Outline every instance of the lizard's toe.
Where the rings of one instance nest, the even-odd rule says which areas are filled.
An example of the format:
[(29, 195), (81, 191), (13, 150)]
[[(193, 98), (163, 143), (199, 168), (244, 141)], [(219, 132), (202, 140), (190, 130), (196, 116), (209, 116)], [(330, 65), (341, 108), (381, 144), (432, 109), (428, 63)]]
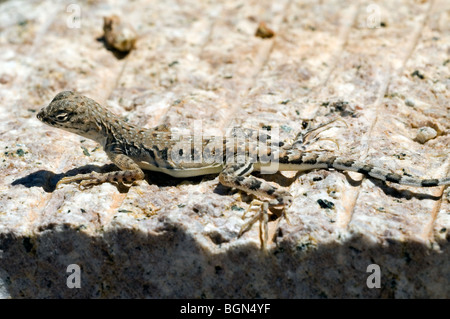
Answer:
[(78, 186), (80, 190), (87, 189), (89, 189), (96, 185), (101, 184), (97, 179), (92, 179), (90, 180), (84, 180), (80, 182), (79, 186)]
[(57, 189), (60, 185), (64, 184), (68, 184), (73, 182), (77, 180), (73, 177), (65, 177), (61, 179), (57, 182), (56, 187)]
[(256, 214), (248, 221), (242, 226), (239, 232), (238, 237), (242, 236), (246, 232), (258, 221), (260, 221), (260, 232), (261, 248), (264, 252), (266, 249), (266, 245), (268, 241), (268, 209), (269, 203), (265, 201), (264, 202), (257, 200), (253, 200), (246, 212), (244, 214), (243, 218), (247, 212), (251, 210), (257, 210)]

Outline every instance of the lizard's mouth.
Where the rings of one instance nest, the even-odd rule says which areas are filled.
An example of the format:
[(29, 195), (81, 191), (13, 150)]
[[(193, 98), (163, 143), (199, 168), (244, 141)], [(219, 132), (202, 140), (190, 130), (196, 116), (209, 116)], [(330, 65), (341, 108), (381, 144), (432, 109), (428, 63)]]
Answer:
[(36, 117), (41, 121), (45, 123), (47, 123), (52, 122), (48, 116), (46, 114), (45, 109), (41, 109), (37, 114)]
[(51, 122), (45, 115), (44, 109), (43, 109), (37, 113), (36, 117), (41, 121), (44, 123), (49, 124), (54, 124), (49, 122)]
[(36, 116), (39, 120), (43, 121), (43, 110), (42, 110), (38, 112)]

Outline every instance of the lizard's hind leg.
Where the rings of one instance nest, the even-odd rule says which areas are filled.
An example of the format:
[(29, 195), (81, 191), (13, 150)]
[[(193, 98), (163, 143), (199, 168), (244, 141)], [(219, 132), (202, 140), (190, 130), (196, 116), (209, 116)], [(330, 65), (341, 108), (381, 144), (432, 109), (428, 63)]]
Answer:
[(226, 186), (236, 188), (249, 194), (255, 195), (259, 198), (272, 198), (269, 200), (254, 200), (247, 211), (253, 211), (256, 207), (257, 212), (251, 219), (242, 226), (240, 231), (239, 236), (247, 231), (258, 221), (260, 221), (260, 233), (262, 249), (265, 249), (268, 239), (268, 208), (274, 206), (289, 206), (292, 202), (292, 195), (287, 191), (279, 187), (275, 187), (268, 182), (250, 175), (253, 169), (253, 163), (249, 162), (250, 163), (236, 164), (227, 164), (219, 175), (219, 179), (220, 183)]
[[(315, 127), (309, 128), (308, 128), (304, 131), (299, 132), (293, 140), (292, 146), (293, 148), (305, 146), (307, 144), (311, 144), (320, 139), (327, 139), (325, 138), (319, 138), (318, 135), (323, 132), (331, 128), (330, 124), (337, 122), (342, 122), (344, 123), (346, 127), (348, 127), (347, 123), (343, 120), (339, 118), (335, 118), (325, 123), (323, 123)], [(334, 140), (333, 143), (337, 144)]]

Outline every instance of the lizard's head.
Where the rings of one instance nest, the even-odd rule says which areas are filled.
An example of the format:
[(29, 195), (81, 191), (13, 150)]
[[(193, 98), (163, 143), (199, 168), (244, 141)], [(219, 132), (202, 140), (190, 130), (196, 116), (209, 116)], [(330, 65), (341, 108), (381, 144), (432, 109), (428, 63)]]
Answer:
[(44, 107), (37, 115), (37, 118), (46, 124), (55, 127), (93, 139), (97, 140), (98, 135), (101, 131), (101, 127), (99, 123), (102, 118), (101, 114), (105, 112), (98, 103), (91, 99), (71, 91), (64, 91), (57, 94), (48, 106)]
[(76, 126), (80, 127), (88, 116), (86, 106), (83, 102), (84, 97), (71, 91), (64, 91), (57, 94), (48, 106), (39, 111), (37, 118), (46, 124), (51, 126), (70, 130)]

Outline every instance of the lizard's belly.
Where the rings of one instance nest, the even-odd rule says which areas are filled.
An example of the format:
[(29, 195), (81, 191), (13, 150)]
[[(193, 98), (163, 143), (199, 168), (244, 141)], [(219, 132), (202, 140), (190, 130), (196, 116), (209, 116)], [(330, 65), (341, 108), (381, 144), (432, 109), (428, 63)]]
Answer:
[(144, 161), (140, 161), (138, 164), (142, 169), (147, 170), (161, 172), (177, 178), (193, 177), (196, 176), (212, 174), (217, 174), (221, 172), (222, 168), (222, 164), (212, 164), (208, 166), (198, 167), (175, 167), (171, 168), (161, 167), (156, 167), (156, 166)]

